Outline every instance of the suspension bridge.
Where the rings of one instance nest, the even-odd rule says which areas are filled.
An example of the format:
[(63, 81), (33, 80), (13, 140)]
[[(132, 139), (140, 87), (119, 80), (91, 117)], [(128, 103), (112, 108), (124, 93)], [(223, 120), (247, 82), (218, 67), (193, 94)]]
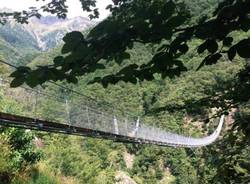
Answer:
[(1, 79), (0, 77), (0, 86), (2, 90), (4, 98), (6, 98), (14, 104), (18, 104), (21, 108), (17, 109), (7, 108), (4, 111), (0, 112), (0, 125), (3, 126), (13, 127), (36, 130), (50, 132), (84, 136), (111, 140), (120, 142), (142, 144), (153, 144), (162, 146), (183, 147), (192, 148), (206, 146), (213, 143), (218, 138), (222, 128), (224, 120), (224, 115), (222, 115), (217, 127), (212, 134), (201, 138), (196, 138), (169, 132), (157, 127), (148, 125), (140, 121), (139, 117), (137, 120), (125, 118), (112, 112), (104, 111), (100, 110), (100, 108), (95, 108), (98, 104), (94, 104), (93, 100), (84, 101), (79, 94), (75, 93), (71, 94), (71, 98), (68, 98), (63, 95), (60, 95), (60, 90), (64, 90), (61, 87), (51, 91), (50, 87), (45, 89), (41, 87), (35, 89), (24, 86), (17, 88), (9, 88), (9, 80)]

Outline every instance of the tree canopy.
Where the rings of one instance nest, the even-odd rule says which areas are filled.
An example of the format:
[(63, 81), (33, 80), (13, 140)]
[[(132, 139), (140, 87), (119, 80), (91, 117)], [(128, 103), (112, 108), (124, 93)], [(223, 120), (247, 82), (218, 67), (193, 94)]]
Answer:
[[(247, 32), (250, 27), (250, 0), (227, 0), (221, 1), (207, 12), (198, 17), (193, 15), (191, 10), (189, 1), (159, 0), (148, 1), (142, 0), (113, 0), (113, 4), (107, 6), (111, 13), (109, 17), (98, 24), (86, 35), (80, 32), (74, 31), (67, 34), (63, 37), (64, 44), (61, 51), (61, 55), (54, 58), (53, 64), (45, 66), (38, 66), (34, 69), (27, 67), (20, 67), (10, 75), (14, 78), (11, 84), (12, 87), (17, 87), (25, 83), (30, 86), (34, 87), (47, 81), (59, 81), (66, 80), (71, 83), (78, 83), (78, 77), (108, 67), (105, 63), (113, 61), (121, 65), (121, 69), (117, 72), (94, 78), (90, 83), (100, 82), (105, 88), (108, 84), (115, 84), (120, 81), (135, 83), (146, 80), (154, 80), (156, 74), (161, 76), (162, 78), (179, 76), (183, 72), (187, 71), (185, 64), (185, 56), (191, 52), (190, 47), (190, 42), (197, 39), (201, 41), (195, 51), (201, 58), (200, 65), (196, 66), (198, 71), (205, 65), (212, 65), (223, 60), (233, 62), (236, 56), (246, 59), (245, 66), (243, 70), (238, 74), (234, 82), (229, 85), (225, 91), (217, 93), (204, 101), (202, 99), (200, 104), (212, 107), (219, 106), (225, 109), (229, 109), (249, 100), (249, 75), (250, 69), (247, 58), (250, 58), (250, 38), (247, 36), (240, 39), (235, 38), (234, 33), (241, 32)], [(54, 14), (60, 18), (65, 18), (67, 14), (66, 0), (53, 0), (46, 5), (39, 8), (30, 7), (30, 11), (16, 12), (10, 13), (2, 12), (0, 15), (2, 24), (10, 18), (14, 18), (18, 22), (23, 23), (27, 23), (30, 17), (35, 16), (39, 18), (41, 15), (39, 11), (47, 12)], [(152, 48), (152, 56), (146, 63), (140, 63), (126, 64), (131, 55), (128, 51), (135, 47), (136, 43), (148, 45)], [(95, 8), (96, 0), (81, 0), (83, 10), (90, 12), (90, 17), (95, 18), (99, 16), (98, 9)], [(191, 6), (195, 6), (195, 1), (192, 5)]]
[[(67, 81), (78, 85), (70, 85), (65, 82), (59, 83), (99, 100), (105, 99), (113, 105), (120, 108), (122, 112), (133, 111), (133, 116), (139, 116), (143, 122), (168, 130), (179, 132), (199, 137), (203, 133), (211, 133), (218, 121), (204, 121), (214, 118), (214, 108), (221, 109), (220, 113), (225, 113), (230, 109), (223, 139), (219, 139), (217, 143), (203, 149), (192, 150), (176, 149), (127, 144), (123, 145), (107, 141), (55, 135), (41, 134), (46, 146), (44, 151), (45, 155), (46, 170), (77, 178), (82, 183), (114, 182), (115, 171), (120, 169), (127, 170), (137, 183), (157, 183), (169, 177), (165, 171), (170, 169), (171, 176), (175, 177), (175, 183), (250, 183), (249, 168), (249, 140), (250, 134), (249, 117), (249, 74), (248, 57), (249, 44), (248, 19), (249, 1), (243, 1), (191, 0), (175, 1), (154, 0), (148, 1), (144, 0), (116, 1), (108, 7), (111, 11), (112, 15), (97, 25), (88, 33), (72, 32), (65, 35), (63, 45), (34, 59), (29, 65), (20, 67), (12, 73), (13, 78), (12, 88), (27, 83), (31, 88), (49, 81)], [(35, 155), (37, 161), (40, 157), (31, 146), (27, 153), (24, 148), (11, 150), (12, 145), (16, 142), (22, 143), (25, 149), (32, 137), (28, 135), (27, 144), (23, 144), (21, 131), (11, 131), (10, 139), (0, 141), (4, 155), (0, 159), (1, 164), (0, 173), (9, 174), (15, 169), (23, 170), (22, 163), (31, 162), (24, 157)], [(32, 8), (33, 12), (17, 12), (1, 14), (3, 24), (14, 18), (18, 22), (24, 23), (34, 16), (38, 16), (43, 10), (63, 18), (67, 15), (66, 1), (54, 0), (48, 7)], [(55, 116), (55, 112), (60, 111), (60, 106), (49, 98), (45, 98), (36, 102), (40, 108), (36, 112), (42, 117), (46, 117), (61, 122), (62, 116)], [(9, 111), (15, 108), (28, 110), (30, 106), (29, 102), (21, 103), (6, 99), (4, 87), (0, 91), (0, 104)], [(133, 167), (129, 169), (124, 165), (123, 154), (126, 150), (130, 154), (135, 156)], [(93, 17), (98, 10), (94, 7), (95, 1), (86, 1), (80, 1)], [(69, 100), (76, 101), (83, 99), (69, 94)], [(66, 95), (64, 90), (53, 91), (60, 96)], [(8, 73), (8, 67), (4, 71), (1, 65), (0, 69), (3, 74)], [(22, 158), (15, 162), (9, 161), (13, 158)], [(46, 90), (52, 90), (52, 86), (46, 85)], [(8, 167), (8, 163), (15, 163), (14, 167)], [(107, 89), (102, 88), (99, 83), (103, 84)], [(89, 81), (96, 84), (87, 85)], [(72, 113), (77, 108), (71, 108)], [(4, 128), (4, 133), (9, 131)], [(38, 63), (42, 65), (34, 67)], [(95, 105), (100, 108), (100, 104)]]

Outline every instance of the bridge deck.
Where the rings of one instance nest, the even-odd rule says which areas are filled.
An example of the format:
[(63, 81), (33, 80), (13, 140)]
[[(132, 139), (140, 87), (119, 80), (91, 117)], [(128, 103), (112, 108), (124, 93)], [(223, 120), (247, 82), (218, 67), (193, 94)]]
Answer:
[(50, 89), (42, 88), (32, 89), (24, 86), (14, 89), (9, 87), (9, 81), (0, 79), (0, 84), (2, 88), (4, 98), (20, 105), (21, 110), (16, 113), (18, 114), (11, 114), (7, 111), (0, 112), (0, 125), (5, 126), (36, 130), (59, 133), (107, 139), (119, 142), (146, 144), (152, 144), (164, 146), (183, 147), (199, 147), (208, 145), (214, 142), (219, 136), (223, 123), (224, 116), (222, 116), (219, 124), (215, 131), (211, 135), (201, 138), (194, 138), (169, 132), (164, 130), (156, 125), (151, 126), (131, 117), (124, 118), (124, 114), (117, 117), (117, 112), (107, 110), (105, 105), (100, 106), (97, 102), (87, 100), (81, 96), (79, 96), (72, 92), (70, 97), (66, 92), (57, 92), (62, 90), (54, 86)]
[[(177, 139), (176, 142), (167, 142), (151, 140), (133, 136), (127, 136), (106, 132), (84, 128), (76, 126), (72, 126), (67, 124), (64, 124), (42, 120), (21, 116), (0, 112), (0, 125), (4, 126), (21, 128), (42, 131), (65, 134), (82, 136), (112, 140), (116, 142), (132, 143), (141, 144), (153, 144), (162, 146), (183, 147), (198, 147), (207, 145), (201, 142), (201, 144), (194, 144), (193, 141), (201, 141), (209, 137), (201, 138), (196, 138), (182, 137), (191, 141), (189, 142), (183, 142)], [(215, 132), (211, 135), (213, 139), (217, 138), (218, 131), (221, 127), (223, 122), (221, 117), (220, 124)], [(174, 134), (172, 135), (178, 136), (180, 135)]]
[(27, 117), (14, 115), (1, 112), (0, 113), (0, 125), (8, 127), (13, 127), (41, 131), (64, 134), (82, 136), (89, 137), (103, 139), (107, 139), (112, 140), (116, 142), (133, 143), (155, 144), (162, 145), (162, 143), (156, 141), (152, 141), (143, 139), (116, 134), (95, 130), (64, 124), (53, 122), (46, 121)]

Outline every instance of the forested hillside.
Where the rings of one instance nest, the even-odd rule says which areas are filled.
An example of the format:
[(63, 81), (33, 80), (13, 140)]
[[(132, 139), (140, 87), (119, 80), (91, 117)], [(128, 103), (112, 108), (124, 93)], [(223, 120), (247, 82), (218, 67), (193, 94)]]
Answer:
[[(190, 149), (116, 143), (111, 141), (81, 137), (21, 130), (1, 127), (0, 142), (0, 161), (0, 183), (27, 184), (86, 184), (166, 184), (170, 183), (187, 184), (225, 184), (229, 183), (236, 184), (250, 183), (250, 156), (249, 135), (238, 126), (247, 126), (250, 119), (250, 102), (248, 101), (243, 105), (229, 109), (222, 134), (216, 143), (205, 148)], [(121, 81), (114, 85), (110, 84), (105, 88), (99, 83), (89, 84), (94, 78), (118, 72), (125, 66), (130, 66), (134, 64), (143, 64), (149, 62), (155, 54), (155, 47), (149, 44), (136, 43), (135, 47), (126, 51), (131, 55), (122, 63), (101, 61), (105, 65), (109, 65), (106, 69), (93, 72), (78, 78), (78, 84), (69, 84), (65, 81), (60, 83), (65, 86), (95, 99), (100, 102), (105, 101), (109, 102), (116, 111), (124, 115), (129, 114), (136, 119), (139, 116), (143, 122), (156, 126), (162, 129), (197, 137), (203, 136), (212, 132), (217, 125), (219, 117), (212, 118), (216, 109), (207, 108), (207, 104), (203, 100), (218, 93), (222, 93), (238, 80), (238, 73), (243, 69), (245, 62), (242, 58), (238, 57), (232, 62), (225, 58), (213, 65), (205, 66), (196, 71), (201, 61), (201, 54), (196, 53), (197, 48), (203, 41), (196, 39), (189, 42), (191, 52), (181, 58), (187, 68), (186, 72), (181, 73), (177, 76), (169, 76), (162, 79), (161, 74), (155, 74), (155, 79), (151, 81), (144, 81), (134, 84), (129, 82)], [(32, 68), (52, 63), (55, 56), (59, 54), (62, 46), (57, 47), (45, 53), (30, 52), (32, 56), (30, 60), (10, 57), (15, 57), (9, 53), (12, 46), (4, 41), (0, 48), (0, 55), (6, 60), (16, 60), (18, 65), (27, 65)], [(193, 22), (199, 21), (203, 13), (208, 16), (216, 6), (217, 1), (213, 0), (207, 1), (199, 0), (191, 1), (185, 0), (194, 15)], [(0, 87), (0, 111), (13, 113), (22, 111), (25, 105), (6, 98), (4, 89)], [(40, 113), (44, 116), (52, 116), (52, 110), (58, 108), (49, 98)], [(1, 77), (9, 75), (11, 69), (1, 64), (0, 69)], [(232, 33), (239, 40), (250, 33)], [(62, 90), (55, 92), (62, 96), (66, 95)], [(29, 49), (29, 46), (22, 45), (23, 49)], [(16, 47), (17, 53), (21, 47)], [(237, 122), (232, 127), (233, 121)], [(49, 84), (46, 90), (50, 90)]]

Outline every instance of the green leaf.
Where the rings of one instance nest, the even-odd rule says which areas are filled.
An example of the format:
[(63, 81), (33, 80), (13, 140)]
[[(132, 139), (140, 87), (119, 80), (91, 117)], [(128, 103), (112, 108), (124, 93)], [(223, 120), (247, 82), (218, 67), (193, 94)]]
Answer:
[(38, 73), (40, 72), (36, 71), (33, 71), (35, 72), (31, 72), (28, 76), (25, 81), (27, 85), (31, 87), (32, 88), (33, 88), (39, 84), (39, 79), (38, 75), (39, 77)]
[(164, 5), (162, 9), (162, 15), (164, 19), (166, 19), (170, 17), (174, 12), (175, 11), (175, 7), (176, 7), (174, 2), (170, 0), (171, 1), (169, 1), (166, 3)]
[(215, 53), (218, 49), (218, 45), (216, 41), (214, 40), (208, 40), (207, 43), (207, 50), (211, 53)]
[(146, 72), (148, 73), (144, 73), (143, 75), (144, 79), (150, 81), (154, 79), (154, 77), (152, 73)]
[(179, 66), (175, 69), (177, 69), (181, 72), (182, 71), (187, 71), (187, 67), (185, 66), (181, 60), (173, 60), (173, 63), (177, 66)]
[(17, 70), (10, 74), (10, 77), (15, 77), (13, 78), (22, 77), (24, 75), (23, 72), (19, 71), (21, 70)]
[(78, 31), (73, 31), (69, 33), (68, 33), (63, 37), (63, 41), (66, 43), (71, 43), (81, 41), (83, 41), (84, 37), (82, 33)]
[(15, 87), (19, 87), (20, 86), (24, 83), (25, 79), (24, 77), (19, 77), (14, 79), (13, 79), (10, 85), (10, 87), (15, 88)]
[(240, 27), (244, 32), (247, 32), (250, 28), (250, 19), (247, 17), (243, 17), (245, 18), (241, 18), (239, 22), (240, 22), (241, 26), (240, 24)]
[(181, 53), (185, 54), (188, 50), (189, 48), (187, 44), (183, 44), (178, 47), (180, 48), (178, 48)]
[(69, 44), (65, 43), (62, 48), (61, 53), (64, 54), (71, 52), (73, 49), (71, 44)]
[(18, 67), (19, 72), (20, 71), (24, 71), (24, 72), (32, 70), (28, 67), (24, 66), (22, 66)]
[[(16, 71), (18, 72), (16, 73), (18, 75), (17, 73), (19, 72), (20, 73), (25, 74), (30, 72), (31, 70), (29, 67), (21, 66), (19, 67), (18, 67)], [(14, 74), (13, 73), (13, 75), (14, 75)]]
[(101, 79), (101, 82), (104, 88), (106, 88), (107, 87), (109, 83), (114, 84), (118, 82), (118, 79), (117, 81), (114, 75), (108, 75), (104, 77)]
[(209, 55), (206, 57), (204, 59), (201, 63), (196, 70), (198, 70), (205, 65), (211, 65), (217, 63), (218, 61), (222, 56), (220, 53), (215, 53), (217, 54)]
[(237, 53), (238, 53), (240, 57), (245, 58), (250, 58), (250, 45), (243, 45), (237, 48)]
[(167, 66), (169, 66), (173, 64), (172, 61), (173, 58), (171, 57), (169, 53), (165, 52), (161, 52), (159, 53), (152, 58), (152, 62), (155, 64), (153, 65), (158, 69), (156, 70), (163, 71), (165, 70)]
[(105, 69), (106, 68), (105, 65), (98, 63), (97, 63), (95, 67), (97, 68), (95, 69)]
[(64, 60), (64, 57), (60, 56), (56, 56), (58, 57), (55, 57), (53, 61), (55, 66), (57, 67), (63, 64)]
[(71, 83), (76, 84), (78, 83), (78, 79), (74, 76), (71, 75), (66, 78), (67, 82)]
[(130, 59), (130, 54), (126, 52), (124, 52), (123, 54), (122, 52), (122, 56), (121, 54), (122, 59)]
[(100, 83), (102, 78), (100, 77), (95, 77), (95, 78), (87, 83), (88, 84)]
[(170, 28), (171, 27), (175, 28), (181, 25), (186, 21), (186, 17), (179, 15), (177, 15), (172, 17), (168, 20), (167, 24)]
[(81, 32), (76, 31), (72, 31), (74, 32), (67, 33), (63, 39), (65, 43), (62, 48), (61, 52), (63, 53), (61, 54), (65, 54), (70, 52), (74, 50), (75, 48), (79, 43), (84, 41), (84, 37)]
[(207, 58), (203, 59), (203, 60), (200, 64), (196, 70), (197, 71), (201, 69), (199, 68), (201, 68), (205, 65), (206, 59)]
[(119, 75), (123, 74), (128, 75), (133, 75), (133, 74), (138, 67), (138, 65), (134, 64), (130, 64), (132, 65), (129, 65), (121, 69), (117, 74)]
[(231, 37), (226, 37), (223, 41), (223, 45), (226, 46), (230, 46), (232, 44), (233, 40), (233, 38)]
[(204, 42), (200, 45), (198, 47), (197, 52), (200, 54), (204, 52), (207, 48), (207, 41)]
[(217, 53), (215, 54), (210, 57), (209, 58), (205, 63), (206, 65), (210, 65), (218, 63), (216, 62), (223, 56), (219, 53)]
[(228, 51), (227, 53), (228, 55), (229, 60), (231, 60), (232, 61), (236, 55), (236, 48), (235, 47), (231, 47)]

